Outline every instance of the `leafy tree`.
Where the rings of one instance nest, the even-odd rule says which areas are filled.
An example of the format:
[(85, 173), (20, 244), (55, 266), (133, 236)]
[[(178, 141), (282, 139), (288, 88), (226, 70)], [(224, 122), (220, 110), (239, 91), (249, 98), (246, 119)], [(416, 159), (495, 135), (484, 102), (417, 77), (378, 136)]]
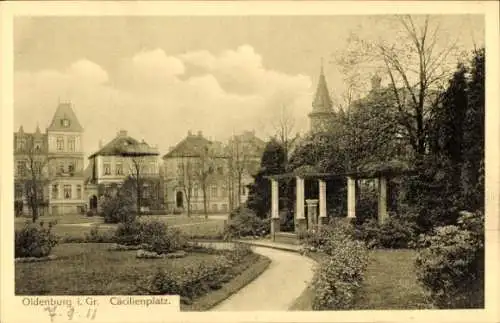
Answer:
[(463, 158), (464, 158), (462, 187), (463, 191), (463, 198), (473, 210), (484, 207), (484, 174), (485, 120), (485, 51), (483, 47), (482, 49), (475, 50), (470, 73), (471, 75), (468, 88), (468, 109), (465, 117), (464, 132)]
[(276, 174), (280, 174), (285, 172), (285, 163), (286, 157), (284, 148), (275, 139), (271, 139), (267, 144), (264, 150), (261, 161), (261, 166), (259, 171), (254, 178), (254, 183), (250, 186), (249, 197), (247, 202), (247, 206), (256, 213), (257, 216), (261, 218), (265, 218), (271, 207), (271, 185), (269, 180), (265, 176)]

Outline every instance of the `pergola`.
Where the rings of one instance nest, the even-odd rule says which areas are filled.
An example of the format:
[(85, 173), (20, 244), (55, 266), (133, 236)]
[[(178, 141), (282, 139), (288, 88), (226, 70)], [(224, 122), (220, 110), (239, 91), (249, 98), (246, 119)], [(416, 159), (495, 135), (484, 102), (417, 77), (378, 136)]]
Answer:
[[(405, 170), (389, 168), (366, 171), (348, 172), (339, 174), (333, 173), (317, 173), (313, 172), (293, 173), (289, 173), (265, 176), (271, 181), (271, 235), (274, 239), (275, 233), (280, 232), (279, 199), (279, 190), (278, 185), (280, 180), (296, 178), (296, 211), (294, 216), (296, 232), (302, 232), (306, 231), (308, 226), (315, 225), (321, 226), (327, 223), (327, 197), (326, 182), (329, 180), (337, 180), (347, 178), (347, 218), (356, 218), (356, 181), (364, 179), (376, 179), (378, 184), (378, 221), (381, 225), (385, 222), (388, 216), (387, 209), (387, 180), (392, 177), (415, 174), (415, 170)], [(319, 187), (319, 199), (305, 199), (304, 180), (317, 180)], [(308, 223), (306, 222), (305, 211), (305, 202), (307, 205)], [(319, 217), (317, 212), (318, 206), (319, 201)]]

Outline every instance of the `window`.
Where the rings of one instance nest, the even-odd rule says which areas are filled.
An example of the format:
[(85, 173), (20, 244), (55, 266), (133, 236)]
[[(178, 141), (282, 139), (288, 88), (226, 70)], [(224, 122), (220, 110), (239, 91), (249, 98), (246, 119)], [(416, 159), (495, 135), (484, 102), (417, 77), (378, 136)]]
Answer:
[(64, 199), (71, 199), (71, 185), (64, 185)]
[(218, 207), (217, 204), (212, 204), (212, 210), (213, 212), (217, 212), (218, 211)]
[(217, 189), (217, 185), (216, 187), (215, 185), (211, 187), (211, 197), (217, 197), (217, 192), (218, 194)]
[(224, 212), (228, 211), (228, 205), (226, 204), (222, 204), (222, 209)]
[(78, 184), (76, 188), (77, 188), (77, 199), (81, 199), (82, 197), (82, 185)]
[(104, 170), (104, 175), (111, 175), (111, 166), (109, 162), (104, 162), (103, 166)]
[(34, 148), (36, 152), (39, 152), (41, 149), (41, 145), (43, 145), (39, 142), (36, 142), (35, 144), (35, 148)]
[(60, 124), (61, 122), (61, 126), (65, 127), (69, 127), (70, 123), (71, 122), (67, 119), (61, 119)]
[(65, 166), (63, 161), (59, 161), (58, 165), (59, 171), (60, 174), (65, 173), (65, 169), (64, 165)]
[(25, 139), (18, 139), (17, 144), (17, 149), (20, 150), (24, 150), (25, 148)]
[(228, 195), (227, 188), (226, 184), (225, 186), (224, 184), (221, 189), (221, 196), (224, 197)]
[(34, 164), (34, 169), (37, 174), (41, 174), (42, 172), (42, 163), (39, 161), (35, 161)]
[(156, 173), (155, 169), (156, 167), (154, 166), (156, 166), (154, 162), (152, 162), (150, 163), (149, 174), (154, 174)]
[(17, 161), (17, 174), (22, 177), (26, 176), (26, 162), (24, 161)]
[(142, 190), (142, 197), (145, 199), (149, 198), (149, 189), (150, 189), (148, 184), (144, 184)]
[(198, 185), (194, 185), (193, 190), (193, 197), (197, 198), (198, 196), (198, 192), (199, 190)]
[(72, 161), (68, 163), (68, 172), (71, 174), (73, 174), (75, 169), (74, 161), (73, 163)]
[(223, 167), (217, 167), (217, 170), (218, 174), (223, 175), (224, 171), (223, 173)]
[(22, 199), (24, 194), (23, 193), (23, 186), (19, 184), (16, 184), (15, 187), (15, 199), (17, 200)]
[(52, 186), (52, 199), (57, 199), (59, 194), (59, 188), (57, 184), (56, 184)]
[(116, 175), (123, 175), (123, 164), (121, 162), (117, 162), (116, 165)]
[(70, 137), (68, 140), (68, 149), (70, 152), (74, 152), (75, 150), (75, 137)]
[(63, 151), (64, 149), (64, 138), (62, 137), (57, 137), (56, 141), (57, 145), (57, 151)]

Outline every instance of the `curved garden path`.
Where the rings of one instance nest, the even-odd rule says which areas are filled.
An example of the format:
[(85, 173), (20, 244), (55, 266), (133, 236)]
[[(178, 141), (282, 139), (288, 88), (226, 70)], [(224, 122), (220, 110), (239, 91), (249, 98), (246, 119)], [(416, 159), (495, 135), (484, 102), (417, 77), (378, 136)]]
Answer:
[(255, 310), (264, 311), (286, 311), (307, 287), (313, 276), (313, 271), (315, 263), (312, 259), (292, 252), (283, 251), (264, 247), (251, 247), (255, 252), (271, 259), (271, 263), (268, 268), (257, 278), (239, 291), (210, 310), (213, 311), (251, 311)]

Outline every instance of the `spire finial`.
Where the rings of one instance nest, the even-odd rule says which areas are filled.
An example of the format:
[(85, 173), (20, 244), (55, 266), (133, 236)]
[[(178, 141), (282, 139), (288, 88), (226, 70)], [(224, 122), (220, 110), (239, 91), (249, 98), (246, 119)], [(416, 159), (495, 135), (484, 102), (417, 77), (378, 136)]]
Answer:
[(324, 59), (325, 58), (321, 57), (320, 66), (320, 72), (322, 76), (324, 73)]

